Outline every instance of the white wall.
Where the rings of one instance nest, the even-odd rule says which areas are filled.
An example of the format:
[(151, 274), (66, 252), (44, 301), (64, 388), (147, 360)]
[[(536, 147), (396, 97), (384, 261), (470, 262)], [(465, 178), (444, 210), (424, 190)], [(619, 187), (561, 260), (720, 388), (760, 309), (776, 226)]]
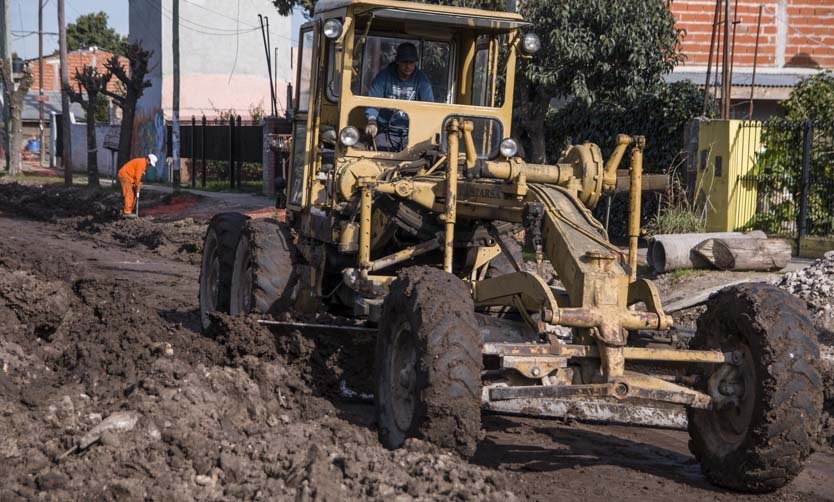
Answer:
[[(83, 123), (75, 123), (71, 125), (71, 133), (72, 163), (74, 172), (87, 173), (87, 124)], [(109, 178), (112, 174), (115, 178), (115, 173), (118, 169), (118, 166), (114, 166), (116, 160), (115, 156), (111, 156), (111, 151), (104, 148), (104, 140), (110, 128), (117, 128), (120, 126), (97, 125), (96, 130), (97, 152), (97, 161), (98, 171), (102, 178)]]

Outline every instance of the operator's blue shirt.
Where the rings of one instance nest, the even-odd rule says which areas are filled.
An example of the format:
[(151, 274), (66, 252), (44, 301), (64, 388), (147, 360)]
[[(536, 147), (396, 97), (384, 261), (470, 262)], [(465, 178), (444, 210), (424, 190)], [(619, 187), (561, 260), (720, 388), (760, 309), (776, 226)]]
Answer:
[[(396, 63), (392, 63), (386, 68), (379, 72), (372, 82), (368, 92), (368, 96), (413, 101), (434, 101), (431, 85), (428, 79), (422, 71), (417, 68), (408, 80), (400, 80)], [(387, 126), (395, 110), (373, 108), (369, 107), (365, 111), (366, 119), (371, 120), (377, 120), (382, 127)]]

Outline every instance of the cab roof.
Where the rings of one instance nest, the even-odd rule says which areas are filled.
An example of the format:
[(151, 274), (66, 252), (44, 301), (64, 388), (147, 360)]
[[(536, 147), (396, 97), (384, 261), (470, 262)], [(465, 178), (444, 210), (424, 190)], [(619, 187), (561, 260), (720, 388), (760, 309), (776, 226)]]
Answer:
[(395, 0), (319, 0), (316, 4), (314, 15), (319, 15), (333, 10), (351, 6), (362, 7), (374, 12), (374, 16), (387, 19), (406, 20), (413, 22), (427, 22), (436, 24), (505, 30), (532, 25), (516, 13), (500, 12), (477, 9), (445, 6)]

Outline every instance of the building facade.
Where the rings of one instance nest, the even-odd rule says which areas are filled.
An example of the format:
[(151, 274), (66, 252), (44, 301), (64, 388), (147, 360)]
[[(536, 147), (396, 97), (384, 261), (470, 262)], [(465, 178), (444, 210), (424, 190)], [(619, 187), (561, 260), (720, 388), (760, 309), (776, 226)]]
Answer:
[[(803, 78), (825, 69), (834, 69), (834, 0), (730, 0), (730, 47), (733, 54), (732, 92), (733, 118), (747, 118), (752, 87), (754, 103), (754, 119), (782, 114), (778, 102), (787, 98), (794, 85)], [(716, 2), (711, 0), (676, 0), (670, 4), (678, 26), (685, 31), (682, 42), (682, 49), (686, 58), (668, 80), (690, 80), (702, 87), (706, 82), (706, 74), (709, 57)], [(710, 89), (716, 84), (720, 89), (723, 46), (715, 46), (710, 83)], [(719, 9), (719, 22), (723, 22), (724, 6), (722, 2)], [(756, 79), (754, 87), (753, 73), (754, 59), (756, 67)], [(760, 29), (758, 25), (760, 5), (762, 6)], [(723, 32), (723, 24), (716, 28)], [(757, 28), (759, 38), (757, 51)]]
[[(236, 3), (225, 0), (201, 0), (197, 2), (179, 2), (180, 120), (189, 123), (192, 116), (216, 117), (231, 112), (247, 117), (258, 108), (269, 114), (271, 107), (270, 81), (258, 14), (269, 17), (273, 75), (279, 115), (284, 113), (286, 89), (292, 78), (291, 57), (292, 43), (291, 18), (279, 16), (271, 0), (250, 0)], [(139, 42), (153, 53), (148, 78), (152, 85), (146, 89), (137, 107), (132, 145), (134, 157), (156, 152), (160, 158), (165, 158), (166, 126), (173, 118), (173, 17), (172, 0), (131, 0), (129, 4), (129, 42)], [(150, 176), (158, 179), (167, 176), (165, 163), (161, 162)]]

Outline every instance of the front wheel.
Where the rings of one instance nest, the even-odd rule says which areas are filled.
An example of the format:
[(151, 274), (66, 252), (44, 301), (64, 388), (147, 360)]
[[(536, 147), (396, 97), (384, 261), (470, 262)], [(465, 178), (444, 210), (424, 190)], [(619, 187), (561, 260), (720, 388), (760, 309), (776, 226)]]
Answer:
[(778, 288), (764, 284), (749, 284), (724, 289), (710, 299), (705, 314), (699, 318), (697, 332), (691, 343), (692, 349), (713, 349), (740, 353), (742, 364), (714, 367), (707, 375), (708, 389), (717, 410), (689, 410), (690, 449), (699, 461), (706, 477), (719, 486), (747, 492), (770, 492), (785, 485), (801, 472), (804, 462), (811, 453), (819, 431), (822, 402), (822, 382), (815, 364), (820, 355), (816, 334), (805, 307), (799, 299)]
[(465, 283), (453, 275), (430, 267), (412, 267), (402, 270), (391, 286), (384, 302), (376, 348), (375, 398), (380, 440), (386, 448), (399, 448), (408, 437), (420, 437), (440, 446), (455, 450), (465, 457), (473, 455), (476, 449), (481, 423), (480, 411), (482, 362), (480, 337), (477, 327), (471, 295)]
[(272, 219), (257, 219), (246, 222), (236, 250), (231, 283), (230, 304), (230, 315), (236, 315), (253, 313), (266, 314), (277, 314), (291, 309), (294, 303), (298, 280), (296, 269), (298, 257), (289, 228), (286, 224)]

